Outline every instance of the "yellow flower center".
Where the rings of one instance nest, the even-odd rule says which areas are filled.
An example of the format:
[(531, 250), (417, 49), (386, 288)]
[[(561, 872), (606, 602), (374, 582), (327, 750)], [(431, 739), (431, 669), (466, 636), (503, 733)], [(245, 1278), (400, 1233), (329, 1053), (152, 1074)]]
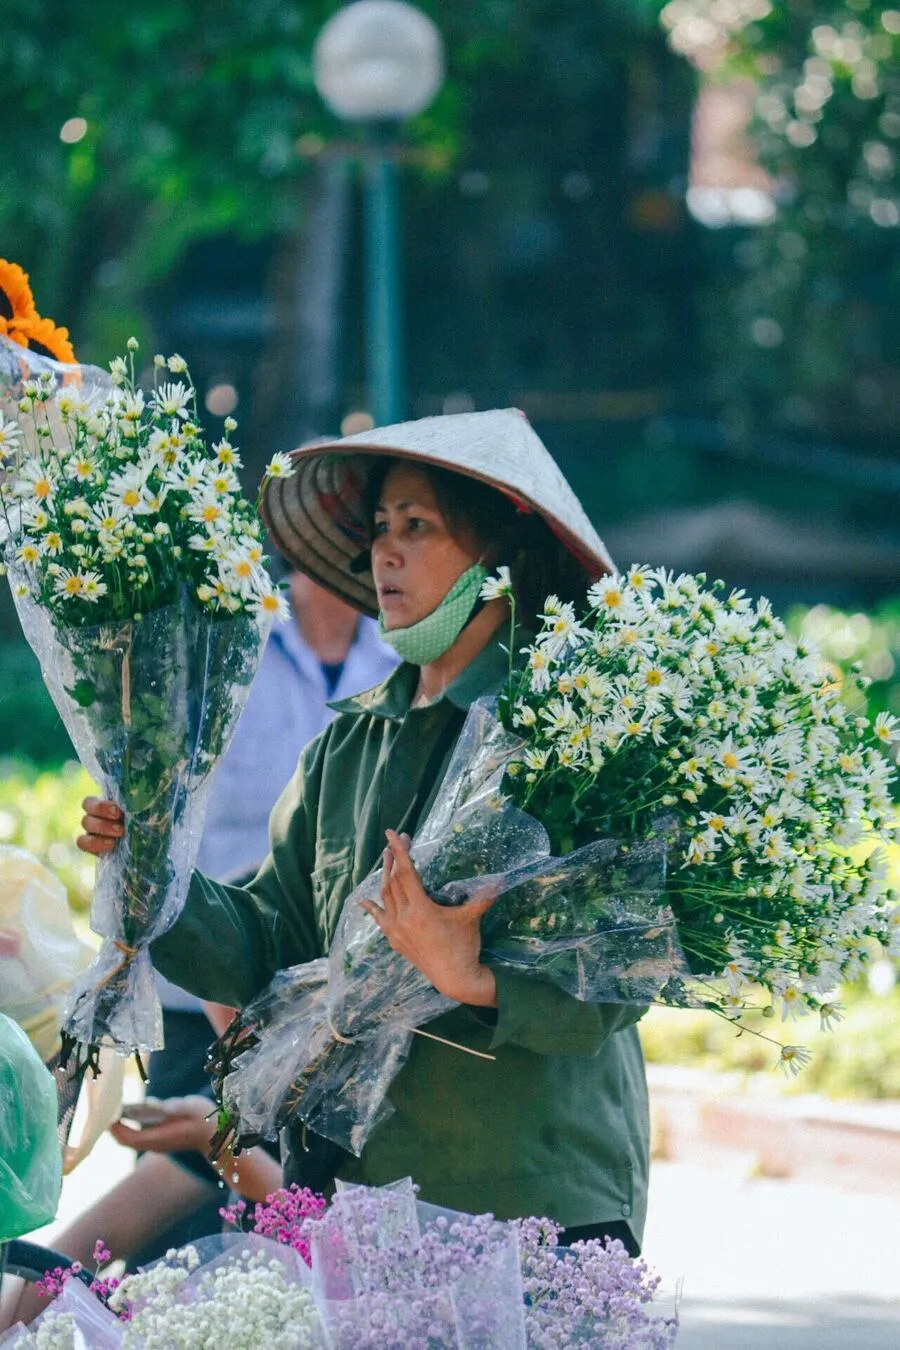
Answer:
[(278, 608), (278, 599), (276, 595), (272, 594), (266, 594), (261, 598), (260, 607), (264, 612), (273, 613), (277, 612)]
[(82, 592), (84, 585), (82, 578), (77, 575), (66, 578), (64, 585), (65, 594), (76, 596)]
[(616, 608), (621, 606), (623, 597), (621, 591), (613, 589), (607, 591), (603, 599), (605, 605), (609, 608)]
[(122, 502), (127, 507), (136, 507), (140, 502), (140, 493), (135, 489), (127, 489), (123, 495)]
[(34, 489), (34, 495), (41, 500), (45, 500), (50, 496), (52, 488), (50, 481), (47, 477), (42, 477), (35, 482)]
[(202, 518), (205, 523), (211, 523), (216, 521), (220, 515), (220, 509), (215, 505), (211, 503), (203, 507)]
[(722, 762), (724, 767), (730, 770), (734, 770), (738, 768), (739, 763), (738, 758), (732, 751), (726, 751), (722, 757)]
[(656, 669), (650, 669), (645, 676), (646, 684), (651, 687), (657, 687), (661, 685), (663, 677), (661, 672)]

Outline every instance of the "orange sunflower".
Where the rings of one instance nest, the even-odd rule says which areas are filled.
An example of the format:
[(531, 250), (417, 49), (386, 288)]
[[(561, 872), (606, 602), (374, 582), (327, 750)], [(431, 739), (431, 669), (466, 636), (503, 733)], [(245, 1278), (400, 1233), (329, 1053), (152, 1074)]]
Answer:
[(0, 319), (13, 323), (36, 318), (37, 313), (27, 273), (17, 264), (0, 258)]
[(8, 336), (37, 354), (62, 363), (74, 363), (76, 359), (67, 329), (54, 324), (51, 319), (35, 315), (31, 318), (9, 325)]

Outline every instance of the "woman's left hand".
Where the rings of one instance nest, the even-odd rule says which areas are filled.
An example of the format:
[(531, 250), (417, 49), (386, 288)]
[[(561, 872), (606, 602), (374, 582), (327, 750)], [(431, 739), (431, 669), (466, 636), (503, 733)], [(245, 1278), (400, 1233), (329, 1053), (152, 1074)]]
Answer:
[(439, 992), (456, 1001), (476, 1006), (497, 1006), (496, 983), (491, 970), (480, 963), (481, 938), (479, 921), (494, 901), (494, 896), (473, 899), (460, 906), (448, 907), (437, 904), (428, 896), (409, 854), (410, 838), (389, 830), (383, 860), (382, 905), (366, 900), (360, 905), (373, 919), (385, 935), (391, 947), (418, 968)]

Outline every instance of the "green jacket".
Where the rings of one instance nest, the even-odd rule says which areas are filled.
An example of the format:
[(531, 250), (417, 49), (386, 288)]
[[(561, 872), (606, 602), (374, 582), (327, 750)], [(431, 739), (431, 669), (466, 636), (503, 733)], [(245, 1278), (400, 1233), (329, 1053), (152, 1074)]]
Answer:
[[(388, 1096), (396, 1112), (376, 1130), (358, 1159), (350, 1157), (338, 1169), (343, 1179), (379, 1185), (410, 1174), (428, 1202), (472, 1212), (491, 1211), (500, 1218), (545, 1214), (570, 1227), (624, 1219), (640, 1242), (645, 1216), (649, 1159), (647, 1091), (636, 1023), (644, 1009), (620, 1005), (587, 1005), (533, 978), (497, 969), (497, 1011), (461, 1006), (428, 1024), (437, 1035), (495, 1055), (492, 1062), (417, 1036)], [(273, 811), (270, 823), (271, 854), (247, 888), (222, 886), (195, 872), (184, 912), (172, 929), (153, 944), (153, 961), (164, 975), (202, 997), (242, 1007), (265, 986), (278, 969), (325, 955), (346, 895), (379, 863), (387, 827), (412, 832), (439, 785), (450, 750), (432, 784), (417, 792), (431, 753), (450, 719), (460, 728), (473, 699), (500, 689), (506, 674), (506, 657), (498, 643), (490, 643), (435, 704), (410, 708), (419, 671), (404, 664), (376, 689), (336, 704), (338, 717), (301, 755), (297, 771)]]

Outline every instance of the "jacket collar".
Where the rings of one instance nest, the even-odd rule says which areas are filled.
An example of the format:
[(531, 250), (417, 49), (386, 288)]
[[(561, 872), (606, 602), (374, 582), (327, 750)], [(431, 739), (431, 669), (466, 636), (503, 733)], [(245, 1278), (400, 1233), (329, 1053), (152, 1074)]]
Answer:
[[(445, 700), (465, 712), (476, 698), (498, 692), (508, 677), (508, 656), (505, 646), (509, 639), (505, 625), (498, 633), (445, 689), (437, 702)], [(409, 710), (418, 680), (418, 667), (404, 662), (381, 684), (356, 696), (331, 702), (328, 706), (339, 712), (354, 714), (367, 714), (395, 720), (401, 720)]]

